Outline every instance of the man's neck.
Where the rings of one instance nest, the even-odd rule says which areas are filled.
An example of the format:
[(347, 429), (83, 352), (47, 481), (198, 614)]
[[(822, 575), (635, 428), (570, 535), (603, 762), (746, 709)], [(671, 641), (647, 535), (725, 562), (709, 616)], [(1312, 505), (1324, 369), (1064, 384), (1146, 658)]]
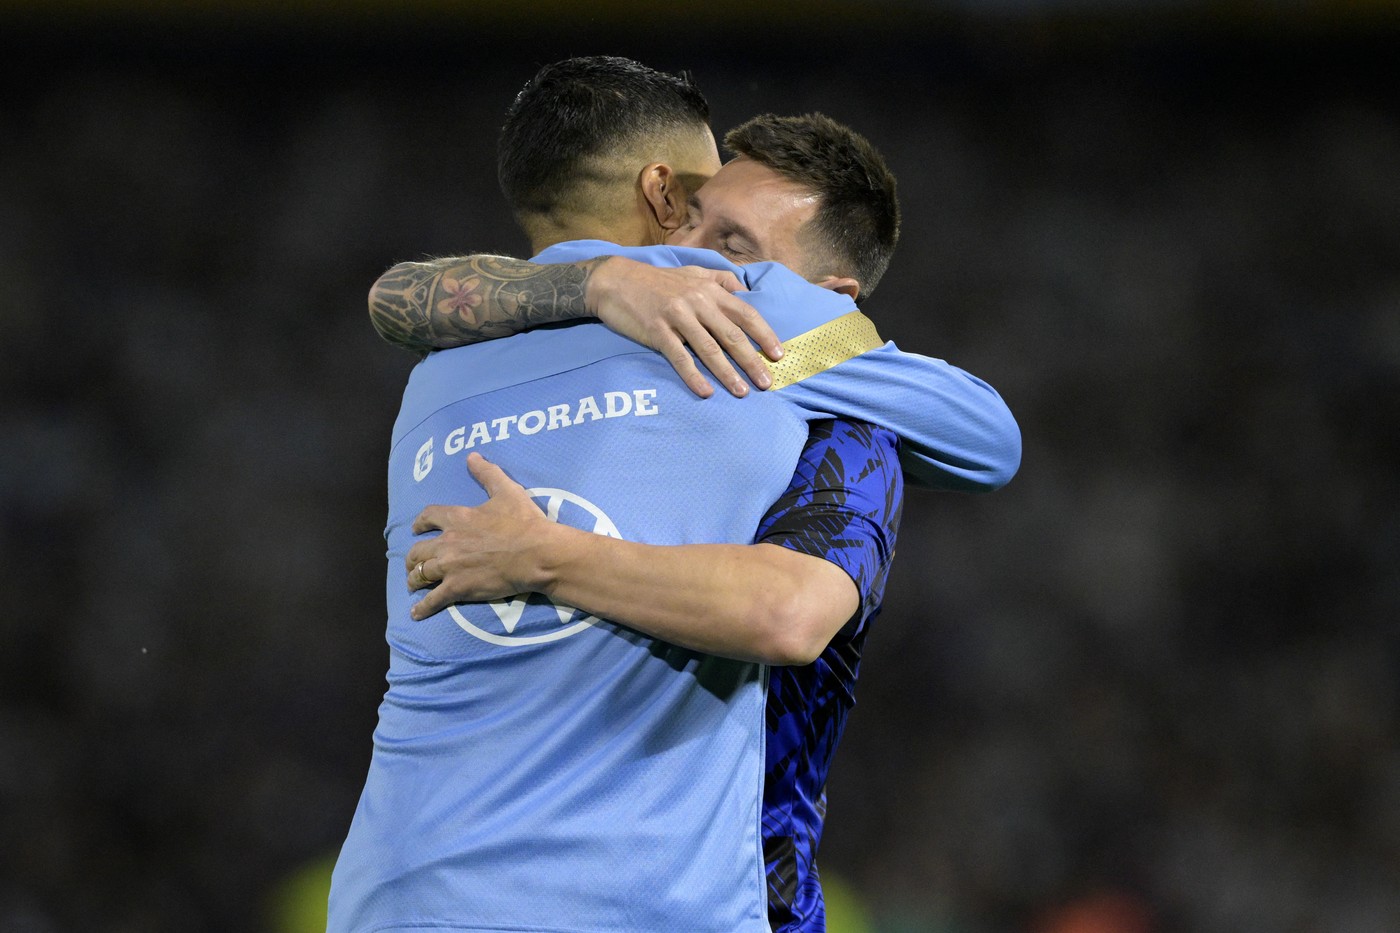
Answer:
[(542, 222), (529, 228), (532, 250), (536, 255), (548, 247), (562, 242), (584, 239), (602, 240), (624, 246), (634, 246), (651, 245), (638, 218), (630, 217), (607, 221), (596, 218), (584, 218), (571, 222)]

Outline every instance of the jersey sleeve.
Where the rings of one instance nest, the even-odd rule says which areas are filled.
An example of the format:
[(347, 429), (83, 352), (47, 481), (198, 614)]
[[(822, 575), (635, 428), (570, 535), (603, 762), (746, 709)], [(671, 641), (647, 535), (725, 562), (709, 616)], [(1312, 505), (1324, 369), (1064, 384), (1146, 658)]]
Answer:
[(901, 464), (912, 484), (931, 489), (975, 492), (995, 490), (1009, 482), (1019, 468), (1022, 449), (1020, 430), (1008, 406), (988, 383), (942, 360), (902, 351), (893, 342), (882, 342), (874, 325), (847, 296), (813, 285), (780, 265), (768, 262), (739, 266), (708, 250), (672, 247), (621, 247), (600, 241), (577, 241), (551, 246), (535, 260), (550, 262), (573, 261), (606, 254), (620, 255), (659, 266), (697, 265), (734, 272), (750, 290), (741, 293), (784, 341), (785, 359), (769, 366), (775, 377), (774, 389), (811, 417), (862, 420), (890, 429), (900, 438)]
[(1020, 465), (1022, 445), (1019, 427), (1002, 397), (986, 382), (944, 361), (902, 351), (890, 342), (812, 372), (778, 389), (800, 407), (817, 415), (861, 419), (892, 430), (901, 440), (901, 463), (913, 483), (927, 488), (973, 492), (996, 490), (1011, 480)]
[(858, 628), (879, 608), (894, 551), (903, 498), (903, 482), (898, 460), (898, 440), (892, 432), (870, 424), (843, 420), (814, 421), (791, 484), (762, 520), (755, 538), (756, 543), (771, 543), (830, 561), (845, 570), (857, 587), (861, 608), (853, 621)]

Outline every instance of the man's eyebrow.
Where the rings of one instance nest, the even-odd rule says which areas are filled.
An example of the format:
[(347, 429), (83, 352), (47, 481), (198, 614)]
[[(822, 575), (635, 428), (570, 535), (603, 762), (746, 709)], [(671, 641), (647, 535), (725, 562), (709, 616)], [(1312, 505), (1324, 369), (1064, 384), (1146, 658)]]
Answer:
[(762, 252), (762, 241), (752, 229), (729, 218), (721, 218), (721, 234), (736, 236), (741, 239), (747, 241), (747, 245), (756, 252)]
[[(717, 236), (734, 236), (747, 241), (747, 246), (756, 253), (763, 253), (762, 241), (753, 230), (727, 217), (721, 216), (718, 220)], [(701, 192), (694, 192), (687, 197), (687, 211), (703, 215), (703, 210), (700, 198)]]

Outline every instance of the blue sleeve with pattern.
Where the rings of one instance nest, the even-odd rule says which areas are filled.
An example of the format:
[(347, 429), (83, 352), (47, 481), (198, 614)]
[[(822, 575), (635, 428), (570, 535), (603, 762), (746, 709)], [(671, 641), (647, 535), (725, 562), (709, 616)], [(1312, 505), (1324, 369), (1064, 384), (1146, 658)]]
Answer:
[(814, 422), (791, 484), (762, 520), (755, 538), (756, 542), (775, 544), (831, 561), (847, 572), (857, 587), (860, 599), (857, 629), (880, 605), (894, 548), (903, 497), (903, 484), (898, 452), (898, 439), (891, 431), (862, 422), (830, 420)]

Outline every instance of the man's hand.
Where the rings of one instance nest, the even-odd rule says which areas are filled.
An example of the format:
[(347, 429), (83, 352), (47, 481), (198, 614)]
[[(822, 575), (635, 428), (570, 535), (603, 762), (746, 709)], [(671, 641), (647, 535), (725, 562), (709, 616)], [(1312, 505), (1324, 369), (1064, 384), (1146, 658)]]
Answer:
[(510, 479), (501, 468), (485, 460), (479, 453), (471, 453), (467, 460), (469, 471), (490, 496), (487, 502), (477, 507), (431, 505), (424, 509), (414, 521), (413, 532), (420, 535), (438, 529), (440, 536), (414, 544), (405, 559), (410, 590), (436, 587), (410, 609), (414, 620), (423, 620), (455, 602), (496, 599), (532, 590), (531, 549), (564, 528), (546, 517), (522, 486)]
[(550, 521), (520, 485), (475, 452), (468, 456), (468, 469), (491, 497), (480, 507), (428, 506), (414, 522), (414, 533), (441, 530), (440, 536), (416, 543), (406, 557), (409, 590), (434, 588), (410, 610), (413, 619), (423, 620), (455, 602), (474, 602), (533, 592), (670, 643), (708, 654), (778, 665), (809, 664), (860, 607), (860, 596), (852, 577), (835, 563), (772, 543), (653, 545), (619, 539)]
[(713, 395), (713, 388), (696, 366), (690, 349), (735, 397), (747, 394), (748, 384), (729, 361), (731, 357), (759, 389), (767, 389), (773, 383), (763, 356), (753, 347), (750, 337), (770, 360), (780, 360), (783, 350), (775, 333), (751, 305), (732, 294), (744, 290), (742, 283), (730, 272), (697, 267), (659, 268), (622, 257), (610, 257), (592, 271), (585, 294), (585, 306), (612, 330), (662, 353), (693, 392), (705, 399)]

